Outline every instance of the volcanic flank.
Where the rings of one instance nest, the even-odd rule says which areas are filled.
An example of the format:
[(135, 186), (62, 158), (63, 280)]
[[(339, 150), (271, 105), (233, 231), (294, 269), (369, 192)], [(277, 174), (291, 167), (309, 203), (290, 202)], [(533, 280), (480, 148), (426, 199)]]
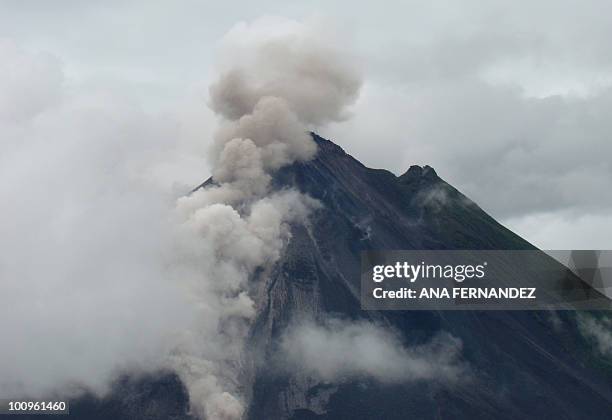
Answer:
[[(359, 301), (360, 251), (377, 249), (535, 249), (532, 245), (502, 226), (461, 193), (437, 176), (433, 168), (414, 166), (398, 177), (385, 170), (367, 168), (330, 141), (313, 134), (319, 150), (313, 161), (294, 164), (279, 171), (273, 181), (276, 188), (292, 187), (320, 201), (323, 206), (310, 217), (308, 223), (293, 226), (291, 240), (281, 258), (270, 272), (262, 273), (256, 280), (257, 317), (250, 334), (250, 344), (264, 360), (257, 364), (248, 418), (404, 418), (408, 414), (417, 418), (515, 418), (550, 416), (578, 418), (612, 410), (612, 387), (609, 374), (584, 361), (586, 349), (575, 319), (567, 313), (527, 312), (459, 312), (361, 311)], [(406, 374), (397, 377), (380, 367), (381, 360), (373, 360), (374, 366), (359, 361), (369, 356), (358, 349), (371, 343), (359, 340), (367, 335), (368, 325), (375, 325), (398, 333), (392, 345), (409, 354), (402, 358), (389, 349), (373, 347), (398, 362), (388, 369), (404, 370)], [(341, 355), (326, 358), (334, 349), (334, 336), (349, 338), (338, 345)], [(406, 369), (406, 363), (431, 372)], [(305, 332), (298, 337), (293, 331), (300, 328)], [(326, 363), (337, 366), (321, 368), (317, 365)], [(366, 327), (352, 329), (355, 324)]]
[[(399, 178), (388, 171), (367, 168), (331, 142), (313, 134), (318, 150), (313, 160), (294, 163), (277, 171), (271, 181), (273, 191), (292, 188), (319, 201), (320, 207), (307, 218), (290, 224), (290, 238), (278, 260), (268, 268), (256, 270), (247, 283), (255, 312), (245, 340), (245, 355), (237, 376), (240, 394), (245, 406), (244, 418), (254, 419), (421, 418), (596, 418), (612, 409), (612, 383), (609, 371), (594, 362), (574, 316), (567, 312), (488, 311), (484, 312), (362, 311), (359, 302), (359, 262), (361, 250), (382, 249), (534, 249), (531, 245), (495, 221), (465, 196), (437, 176), (433, 168), (413, 166)], [(103, 418), (106, 412), (119, 419), (152, 418), (191, 418), (189, 398), (180, 380), (172, 372), (161, 376), (124, 378), (106, 400), (80, 399), (70, 409), (79, 418)], [(198, 188), (206, 188), (215, 182), (211, 179)]]

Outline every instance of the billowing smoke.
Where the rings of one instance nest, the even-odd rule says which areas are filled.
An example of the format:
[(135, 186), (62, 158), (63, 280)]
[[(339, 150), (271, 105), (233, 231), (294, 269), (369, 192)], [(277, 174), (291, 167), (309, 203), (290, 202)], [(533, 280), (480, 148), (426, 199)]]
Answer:
[(214, 183), (176, 201), (176, 195), (160, 177), (183, 169), (185, 150), (178, 150), (175, 115), (150, 115), (110, 91), (68, 86), (58, 59), (23, 52), (11, 44), (0, 44), (0, 127), (3, 133), (0, 161), (0, 199), (3, 222), (0, 226), (0, 329), (9, 337), (0, 350), (0, 397), (33, 397), (92, 391), (102, 396), (119, 373), (136, 369), (146, 371), (169, 368), (176, 370), (188, 387), (193, 413), (209, 419), (240, 419), (245, 407), (239, 376), (244, 360), (243, 342), (257, 307), (249, 295), (249, 280), (254, 270), (276, 262), (290, 237), (290, 223), (305, 220), (319, 203), (293, 190), (272, 191), (270, 183), (273, 172), (284, 165), (313, 158), (317, 148), (307, 132), (310, 128), (347, 117), (346, 108), (357, 98), (360, 82), (341, 52), (330, 48), (330, 39), (297, 22), (269, 18), (236, 26), (221, 43), (218, 80), (210, 87), (210, 105), (220, 118), (211, 152)]
[(317, 150), (307, 130), (332, 121), (339, 121), (347, 117), (346, 107), (357, 99), (361, 81), (342, 52), (331, 47), (333, 41), (320, 35), (320, 31), (296, 22), (278, 18), (263, 18), (251, 24), (242, 23), (235, 26), (222, 41), (219, 62), (220, 77), (210, 88), (210, 106), (222, 118), (211, 154), (214, 169), (212, 177), (228, 191), (230, 201), (265, 194), (270, 172), (295, 161), (311, 159)]
[(304, 322), (288, 330), (282, 339), (281, 346), (287, 369), (293, 372), (302, 372), (322, 382), (334, 383), (363, 378), (376, 380), (383, 383), (398, 383), (422, 380), (450, 384), (467, 377), (469, 372), (466, 364), (461, 361), (462, 341), (446, 333), (441, 333), (426, 344), (407, 348), (397, 334), (383, 326), (365, 321), (352, 322), (333, 318), (322, 323)]
[(308, 132), (309, 128), (346, 118), (346, 109), (357, 97), (361, 82), (341, 53), (328, 47), (329, 39), (322, 40), (315, 31), (299, 23), (268, 17), (250, 24), (238, 24), (222, 41), (219, 79), (210, 87), (211, 107), (219, 116), (220, 122), (211, 151), (214, 183), (178, 200), (177, 211), (181, 226), (181, 241), (186, 244), (181, 253), (189, 273), (184, 277), (192, 280), (189, 288), (201, 313), (202, 324), (176, 349), (173, 367), (178, 371), (189, 390), (192, 408), (197, 414), (213, 419), (233, 419), (242, 417), (245, 403), (241, 397), (239, 379), (243, 357), (243, 343), (255, 310), (255, 304), (248, 295), (248, 282), (255, 269), (275, 263), (290, 237), (289, 224), (305, 220), (318, 202), (293, 190), (274, 192), (270, 189), (271, 174), (276, 170), (291, 163), (311, 159), (316, 152), (316, 146)]
[[(317, 206), (317, 202), (294, 191), (283, 191), (258, 198), (242, 210), (223, 203), (204, 204), (200, 207), (190, 207), (191, 201), (201, 199), (200, 195), (207, 195), (205, 190), (193, 197), (179, 200), (179, 208), (184, 218), (179, 237), (182, 275), (178, 280), (183, 282), (188, 281), (187, 287), (199, 312), (197, 317), (199, 321), (194, 330), (189, 332), (176, 347), (172, 365), (180, 374), (189, 391), (192, 407), (196, 413), (211, 419), (227, 419), (240, 418), (243, 411), (243, 402), (238, 391), (243, 339), (248, 331), (249, 321), (254, 315), (254, 303), (248, 295), (248, 279), (255, 269), (275, 262), (289, 237), (289, 222), (305, 219), (310, 211)], [(212, 190), (214, 195), (223, 188), (222, 184)]]

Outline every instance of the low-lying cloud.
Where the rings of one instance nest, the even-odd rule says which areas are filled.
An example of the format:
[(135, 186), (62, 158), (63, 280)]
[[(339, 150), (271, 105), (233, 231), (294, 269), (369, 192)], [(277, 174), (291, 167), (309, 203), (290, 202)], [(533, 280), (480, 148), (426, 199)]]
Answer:
[(281, 349), (289, 370), (303, 372), (323, 382), (338, 383), (353, 379), (372, 379), (384, 383), (398, 383), (424, 380), (449, 384), (457, 381), (467, 374), (467, 365), (462, 362), (461, 357), (462, 344), (461, 340), (446, 333), (441, 333), (422, 345), (407, 347), (396, 333), (383, 326), (365, 321), (349, 321), (337, 319), (329, 319), (323, 323), (305, 322), (288, 329), (281, 341)]

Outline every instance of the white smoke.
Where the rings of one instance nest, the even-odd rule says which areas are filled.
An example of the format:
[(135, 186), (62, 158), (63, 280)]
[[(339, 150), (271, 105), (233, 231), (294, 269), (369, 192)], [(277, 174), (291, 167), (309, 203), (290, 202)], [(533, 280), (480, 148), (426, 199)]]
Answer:
[(181, 224), (180, 240), (184, 245), (182, 252), (185, 274), (202, 323), (176, 349), (172, 363), (187, 386), (194, 412), (209, 419), (236, 419), (242, 417), (245, 402), (241, 395), (239, 379), (243, 357), (243, 346), (250, 322), (255, 313), (255, 304), (248, 295), (248, 282), (255, 269), (273, 264), (279, 257), (290, 236), (290, 223), (305, 220), (309, 213), (319, 205), (315, 200), (291, 190), (271, 192), (271, 173), (290, 163), (311, 159), (316, 152), (316, 145), (307, 131), (312, 127), (345, 118), (346, 107), (357, 98), (360, 81), (341, 54), (329, 47), (329, 39), (323, 40), (311, 29), (299, 23), (275, 18), (265, 18), (250, 24), (239, 24), (222, 40), (220, 76), (210, 89), (211, 106), (221, 118), (211, 151), (214, 183), (178, 200), (177, 215)]
[(380, 325), (365, 321), (357, 321), (353, 322), (332, 318), (323, 323), (304, 322), (288, 330), (280, 343), (289, 371), (303, 372), (322, 382), (337, 383), (352, 379), (371, 378), (383, 383), (397, 383), (423, 380), (450, 384), (468, 376), (467, 365), (461, 361), (462, 341), (444, 332), (425, 344), (407, 348), (396, 333)]

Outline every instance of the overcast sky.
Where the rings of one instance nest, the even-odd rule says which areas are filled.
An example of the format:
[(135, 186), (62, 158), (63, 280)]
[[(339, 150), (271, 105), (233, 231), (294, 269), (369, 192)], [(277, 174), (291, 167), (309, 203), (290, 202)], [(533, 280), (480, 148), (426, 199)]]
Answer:
[[(319, 130), (369, 166), (389, 169), (399, 175), (412, 164), (430, 164), (446, 179), (504, 224), (544, 249), (612, 248), (612, 114), (612, 4), (608, 1), (507, 1), (302, 2), (297, 4), (281, 1), (234, 2), (170, 1), (108, 1), (104, 2), (3, 0), (0, 4), (0, 79), (0, 115), (7, 121), (21, 121), (77, 92), (95, 93), (94, 98), (121, 98), (119, 102), (171, 127), (153, 131), (153, 136), (176, 136), (171, 159), (155, 167), (155, 175), (164, 182), (180, 186), (195, 185), (210, 174), (204, 154), (215, 122), (206, 104), (218, 40), (239, 21), (250, 21), (263, 15), (280, 15), (291, 19), (321, 22), (342, 38), (347, 53), (354, 56), (365, 83), (351, 119)], [(143, 139), (132, 139), (123, 130), (121, 141), (143, 146)]]

